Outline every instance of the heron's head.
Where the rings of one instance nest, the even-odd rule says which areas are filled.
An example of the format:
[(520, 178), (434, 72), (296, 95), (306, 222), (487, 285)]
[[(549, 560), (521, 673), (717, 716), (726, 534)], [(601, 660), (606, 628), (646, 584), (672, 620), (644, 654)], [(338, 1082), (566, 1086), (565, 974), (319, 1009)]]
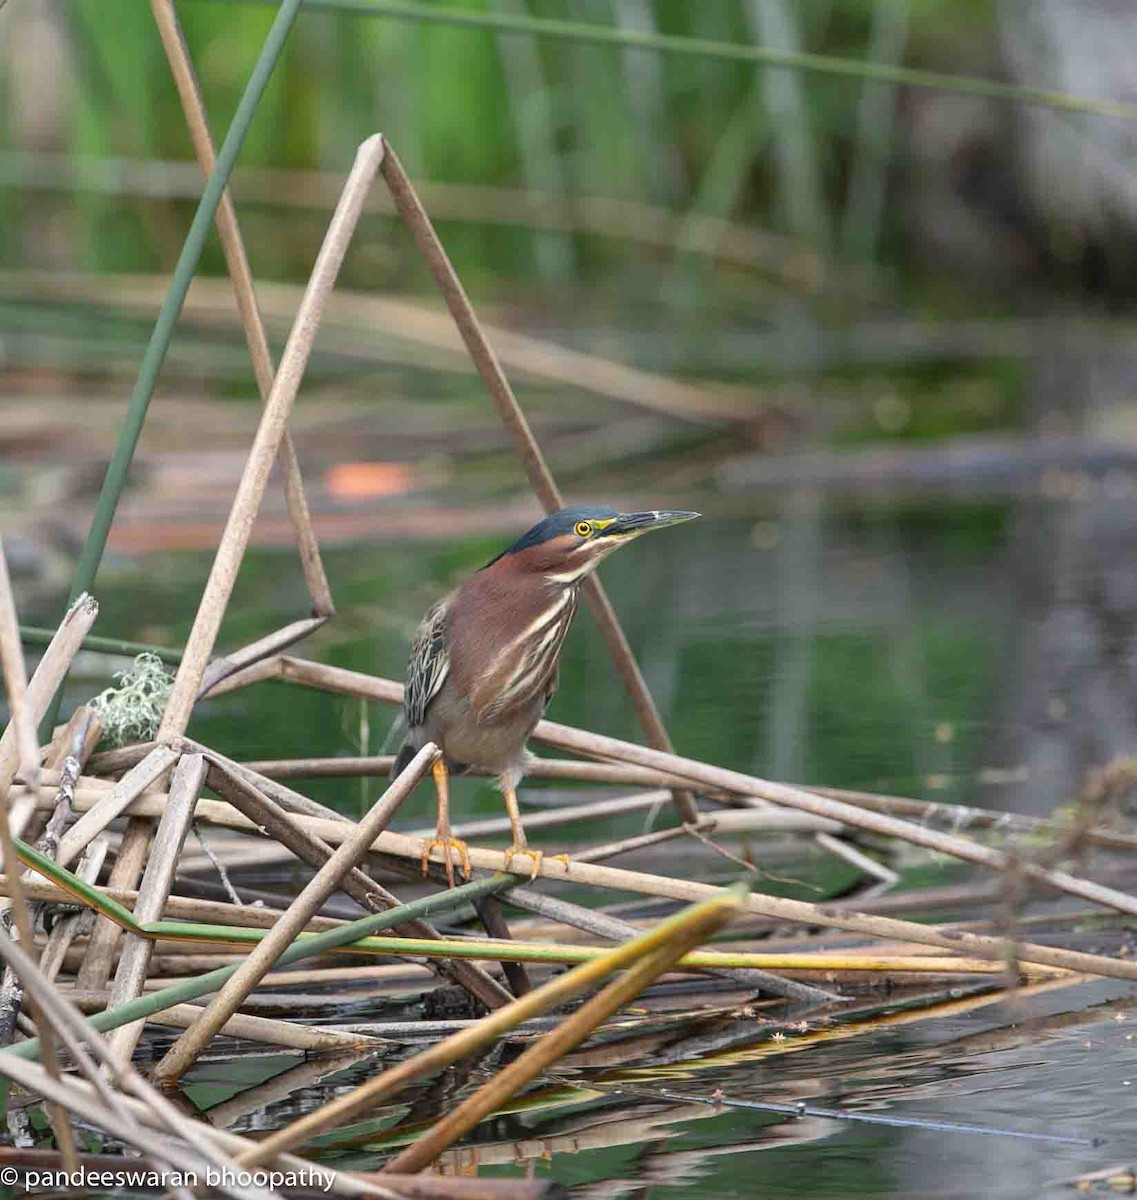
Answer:
[(534, 526), (492, 562), (510, 560), (511, 565), (527, 572), (542, 574), (552, 583), (566, 585), (575, 584), (592, 570), (611, 552), (645, 534), (696, 518), (700, 513), (688, 511), (653, 511), (624, 513), (603, 505), (573, 505), (550, 515)]

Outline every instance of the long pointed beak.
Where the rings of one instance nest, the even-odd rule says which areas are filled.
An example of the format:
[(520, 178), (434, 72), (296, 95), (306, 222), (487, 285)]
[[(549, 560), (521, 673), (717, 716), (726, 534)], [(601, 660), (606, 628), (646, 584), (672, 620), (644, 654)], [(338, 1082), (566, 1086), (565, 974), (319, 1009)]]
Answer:
[(700, 516), (699, 512), (672, 510), (670, 511), (655, 511), (621, 514), (608, 526), (603, 531), (604, 537), (632, 537), (692, 520)]

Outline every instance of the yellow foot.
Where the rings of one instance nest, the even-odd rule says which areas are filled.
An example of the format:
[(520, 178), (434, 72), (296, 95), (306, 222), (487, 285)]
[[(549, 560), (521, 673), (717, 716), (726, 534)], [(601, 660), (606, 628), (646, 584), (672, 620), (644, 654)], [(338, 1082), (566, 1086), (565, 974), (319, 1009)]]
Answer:
[(463, 841), (453, 837), (441, 837), (435, 836), (424, 843), (421, 857), (422, 873), (427, 874), (430, 855), (436, 846), (440, 849), (449, 887), (454, 887), (454, 874), (451, 850), (457, 850), (461, 860), (461, 869), (467, 880), (472, 877), (472, 869), (468, 853), (468, 845)]
[(543, 852), (530, 849), (526, 846), (515, 842), (504, 853), (506, 869), (509, 869), (512, 859), (517, 855), (524, 855), (533, 859), (530, 877), (532, 881), (537, 878), (543, 856)]

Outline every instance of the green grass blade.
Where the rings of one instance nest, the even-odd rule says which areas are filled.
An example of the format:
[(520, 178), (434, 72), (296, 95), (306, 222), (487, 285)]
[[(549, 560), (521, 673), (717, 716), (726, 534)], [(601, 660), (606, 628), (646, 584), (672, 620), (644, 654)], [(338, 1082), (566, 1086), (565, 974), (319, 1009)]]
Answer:
[[(1137, 121), (1137, 105), (1076, 95), (1049, 89), (1016, 86), (986, 79), (927, 71), (882, 63), (811, 53), (779, 51), (767, 47), (622, 29), (592, 23), (532, 17), (517, 14), (431, 6), (399, 0), (308, 0), (308, 9), (391, 17), (421, 22), (526, 34), (604, 45), (617, 45), (659, 52), (712, 58), (775, 68), (799, 70), (832, 77), (869, 80), (999, 100), (1008, 100), (1061, 110)], [(243, 0), (261, 4), (267, 0)]]
[[(180, 663), (183, 652), (177, 649), (107, 637), (88, 635), (83, 642), (82, 647), (83, 651), (134, 657), (141, 653), (153, 654), (166, 664), (176, 665)], [(56, 632), (52, 629), (22, 625), (19, 627), (22, 643), (26, 646), (47, 646)]]

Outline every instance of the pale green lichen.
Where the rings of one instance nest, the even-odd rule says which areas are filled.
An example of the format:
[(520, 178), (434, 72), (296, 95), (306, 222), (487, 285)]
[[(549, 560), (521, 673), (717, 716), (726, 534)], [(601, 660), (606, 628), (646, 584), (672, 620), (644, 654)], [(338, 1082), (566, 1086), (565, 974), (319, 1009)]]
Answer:
[(119, 747), (133, 742), (150, 740), (155, 736), (174, 678), (165, 672), (161, 660), (153, 653), (142, 653), (135, 658), (132, 668), (116, 673), (117, 687), (107, 688), (90, 702), (98, 714), (103, 726), (103, 744), (113, 747)]

